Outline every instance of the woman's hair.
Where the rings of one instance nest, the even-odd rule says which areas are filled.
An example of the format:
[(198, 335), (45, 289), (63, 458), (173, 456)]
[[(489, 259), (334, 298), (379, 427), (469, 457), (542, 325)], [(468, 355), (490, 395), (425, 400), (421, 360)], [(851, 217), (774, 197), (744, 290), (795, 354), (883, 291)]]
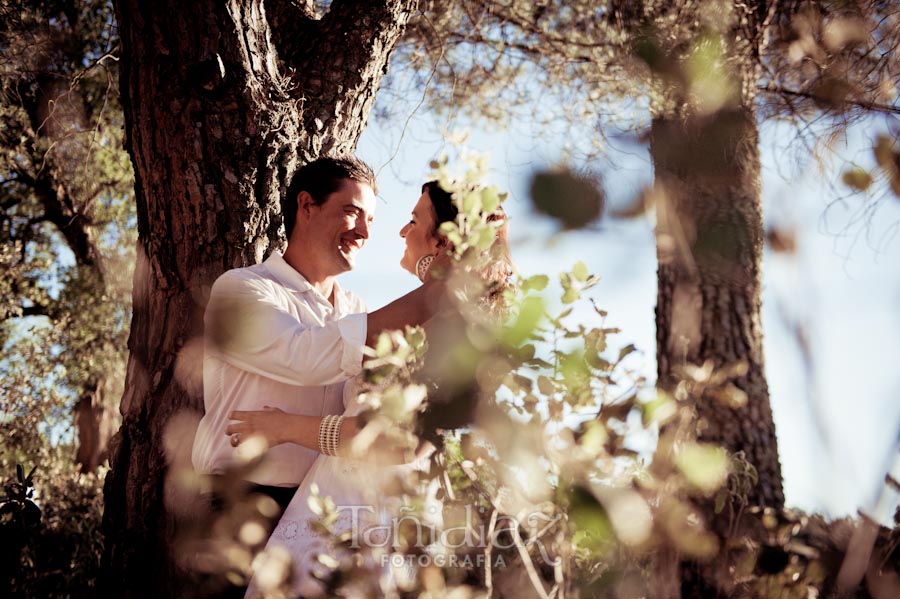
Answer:
[[(508, 245), (506, 216), (501, 205), (496, 210), (486, 216), (486, 222), (504, 222), (497, 230), (495, 240), (488, 251), (490, 259), (481, 274), (488, 286), (488, 291), (483, 300), (490, 311), (503, 310), (505, 306), (504, 297), (506, 290), (513, 286), (511, 279), (513, 272), (513, 267)], [(441, 223), (455, 221), (458, 214), (458, 207), (452, 198), (452, 194), (443, 189), (437, 181), (428, 181), (422, 187), (422, 191), (427, 193), (431, 201), (435, 216), (435, 228), (432, 234), (441, 237), (439, 230)]]

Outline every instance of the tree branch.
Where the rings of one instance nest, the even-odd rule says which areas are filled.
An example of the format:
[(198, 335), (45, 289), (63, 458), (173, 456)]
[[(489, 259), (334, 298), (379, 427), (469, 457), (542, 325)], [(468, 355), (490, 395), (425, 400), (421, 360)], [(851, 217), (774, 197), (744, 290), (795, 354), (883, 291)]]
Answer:
[(54, 315), (49, 306), (38, 304), (34, 304), (27, 307), (23, 307), (22, 310), (21, 317), (34, 316), (46, 316), (49, 318), (53, 319)]
[(309, 50), (314, 40), (314, 32), (313, 25), (316, 20), (314, 4), (311, 0), (265, 0), (266, 12), (266, 17), (272, 32), (272, 38), (280, 59), (289, 69), (294, 67)]
[(313, 155), (353, 151), (358, 134), (357, 129), (364, 125), (382, 78), (386, 72), (390, 56), (417, 4), (417, 0), (335, 0), (327, 14), (318, 22), (307, 51), (295, 57), (294, 69), (303, 76), (297, 78), (296, 94), (305, 98), (303, 118), (305, 128), (310, 131), (317, 131), (323, 143), (310, 149)]
[[(809, 99), (822, 104), (834, 104), (834, 101), (810, 92), (794, 90), (771, 84), (759, 87), (759, 90), (764, 92), (792, 97)], [(871, 111), (886, 114), (900, 115), (900, 106), (889, 105), (865, 100), (843, 99), (841, 103)]]
[(75, 210), (65, 190), (61, 186), (55, 185), (50, 175), (42, 175), (35, 180), (33, 188), (35, 196), (40, 202), (44, 210), (43, 220), (49, 221), (55, 225), (63, 236), (74, 255), (78, 265), (92, 269), (102, 280), (103, 276), (99, 252), (88, 230), (88, 220), (84, 215)]
[(327, 14), (322, 19), (314, 55), (308, 58), (345, 72), (353, 72), (364, 68), (371, 59), (376, 47), (385, 47), (391, 49), (404, 30), (407, 22), (417, 4), (417, 0), (335, 0)]
[[(34, 316), (45, 316), (54, 321), (59, 315), (57, 307), (51, 298), (47, 297), (43, 292), (45, 302), (39, 301), (33, 297), (25, 298), (21, 297), (24, 293), (21, 287), (19, 280), (13, 279), (10, 283), (10, 290), (13, 296), (19, 297), (19, 301), (25, 300), (32, 305), (26, 306), (19, 306), (15, 312), (0, 306), (0, 322), (13, 319)], [(36, 287), (34, 281), (25, 280), (26, 285), (32, 288)]]

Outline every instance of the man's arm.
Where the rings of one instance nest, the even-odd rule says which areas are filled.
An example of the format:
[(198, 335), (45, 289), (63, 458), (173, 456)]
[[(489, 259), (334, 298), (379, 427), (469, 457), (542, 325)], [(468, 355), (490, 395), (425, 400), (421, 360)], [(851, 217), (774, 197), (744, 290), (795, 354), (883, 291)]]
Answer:
[[(380, 309), (368, 314), (353, 314), (321, 326), (304, 324), (288, 311), (266, 282), (228, 273), (218, 279), (213, 287), (205, 317), (208, 348), (220, 358), (236, 367), (289, 384), (306, 386), (325, 385), (343, 381), (359, 373), (362, 367), (362, 345), (373, 344), (381, 331), (399, 329), (407, 325), (421, 325), (437, 313), (445, 288), (445, 283), (432, 277), (420, 287)], [(449, 258), (434, 260), (440, 265), (449, 262)]]
[(215, 281), (205, 315), (207, 353), (243, 370), (292, 385), (307, 386), (328, 385), (346, 380), (361, 371), (362, 349), (366, 338), (367, 314), (354, 314), (322, 325), (302, 322), (288, 308), (286, 299), (267, 281), (227, 273)]

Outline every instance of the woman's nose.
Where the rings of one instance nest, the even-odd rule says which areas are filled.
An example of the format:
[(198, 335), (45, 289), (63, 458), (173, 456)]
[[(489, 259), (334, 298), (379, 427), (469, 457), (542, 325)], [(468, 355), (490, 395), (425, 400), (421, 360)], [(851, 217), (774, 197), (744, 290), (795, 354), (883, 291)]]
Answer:
[(407, 234), (409, 226), (411, 226), (407, 222), (401, 229), (399, 233), (401, 237), (401, 238), (405, 238)]

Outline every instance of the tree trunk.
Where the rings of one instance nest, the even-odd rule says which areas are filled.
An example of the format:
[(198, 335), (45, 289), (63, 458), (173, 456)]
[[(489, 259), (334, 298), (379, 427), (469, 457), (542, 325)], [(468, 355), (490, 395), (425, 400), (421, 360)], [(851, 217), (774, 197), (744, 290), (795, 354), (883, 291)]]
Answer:
[(105, 484), (105, 575), (109, 596), (173, 596), (179, 593), (171, 546), (173, 524), (172, 507), (163, 501), (167, 488), (167, 456), (164, 447), (190, 447), (191, 438), (164, 439), (172, 417), (184, 411), (201, 412), (200, 361), (178, 360), (180, 350), (201, 334), (204, 297), (215, 278), (225, 270), (258, 262), (280, 241), (279, 196), (297, 166), (320, 154), (353, 152), (392, 50), (415, 4), (414, 0), (370, 2), (335, 0), (320, 20), (299, 4), (285, 0), (200, 0), (188, 3), (171, 0), (120, 0), (115, 7), (122, 42), (121, 91), (126, 120), (127, 148), (134, 164), (139, 237), (126, 388), (121, 407), (124, 422), (110, 449), (111, 471)]
[[(679, 366), (711, 363), (716, 369), (742, 363), (746, 370), (731, 382), (746, 395), (746, 400), (706, 392), (693, 394), (699, 439), (725, 448), (732, 455), (740, 453), (759, 476), (754, 484), (745, 478), (746, 487), (717, 514), (710, 499), (700, 505), (712, 530), (722, 538), (724, 559), (727, 535), (749, 505), (782, 509), (784, 500), (776, 437), (765, 376), (760, 309), (760, 277), (764, 235), (760, 199), (760, 165), (755, 111), (747, 105), (709, 115), (653, 119), (651, 131), (651, 149), (657, 185), (664, 199), (657, 204), (658, 296), (656, 309), (658, 384), (671, 392), (684, 375)], [(668, 599), (729, 597), (731, 581), (726, 567), (718, 560), (707, 567), (691, 564), (679, 569), (675, 554), (659, 564), (656, 586)]]
[(106, 459), (109, 441), (114, 431), (112, 414), (105, 401), (105, 379), (99, 379), (91, 382), (86, 385), (75, 408), (75, 420), (78, 433), (78, 448), (76, 454), (76, 462), (83, 473), (95, 472), (100, 464)]
[(754, 93), (759, 81), (760, 53), (771, 5), (753, 1), (728, 6), (721, 20), (722, 57), (718, 62), (725, 98), (717, 109), (701, 105), (690, 88), (691, 73), (679, 71), (667, 83), (667, 107), (659, 106), (651, 125), (650, 146), (658, 191), (657, 214), (658, 292), (656, 312), (658, 386), (671, 392), (687, 375), (683, 366), (733, 367), (732, 388), (706, 389), (691, 393), (699, 440), (724, 447), (731, 455), (743, 456), (745, 466), (731, 475), (740, 476), (744, 487), (717, 513), (711, 498), (699, 504), (707, 521), (723, 542), (717, 559), (707, 566), (696, 564), (678, 568), (679, 555), (671, 554), (657, 566), (657, 585), (669, 597), (725, 597), (734, 589), (729, 570), (727, 537), (738, 527), (747, 506), (781, 509), (784, 504), (780, 463), (764, 368), (760, 290), (764, 235), (761, 204), (759, 142)]
[(743, 361), (747, 367), (746, 373), (733, 381), (747, 395), (747, 402), (741, 407), (704, 395), (695, 399), (701, 439), (724, 446), (731, 453), (742, 452), (759, 474), (759, 483), (749, 489), (747, 504), (780, 508), (784, 502), (776, 438), (764, 369), (760, 305), (760, 277), (764, 235), (760, 199), (760, 165), (755, 111), (749, 107), (740, 107), (704, 117), (656, 118), (651, 127), (651, 151), (657, 180), (667, 200), (659, 208), (658, 241), (657, 359), (659, 383), (669, 389), (676, 383), (676, 368), (683, 364), (703, 365), (708, 360), (718, 367)]

